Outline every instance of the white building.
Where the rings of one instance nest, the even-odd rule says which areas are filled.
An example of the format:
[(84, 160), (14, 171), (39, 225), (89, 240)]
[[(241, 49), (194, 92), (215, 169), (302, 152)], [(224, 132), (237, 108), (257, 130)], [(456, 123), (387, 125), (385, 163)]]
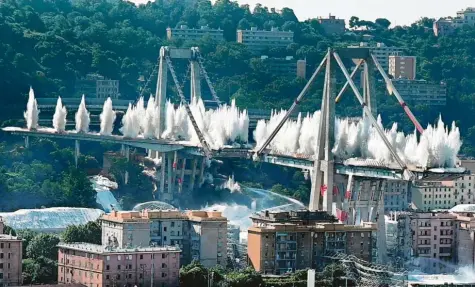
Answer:
[(257, 27), (252, 27), (251, 30), (237, 30), (237, 42), (246, 45), (250, 51), (254, 53), (258, 53), (268, 48), (286, 48), (288, 45), (293, 43), (294, 32), (288, 31), (280, 31), (276, 28), (272, 28), (271, 31), (262, 30), (258, 30)]
[(359, 46), (350, 46), (347, 48), (359, 48), (363, 47), (370, 48), (371, 52), (375, 56), (382, 67), (387, 73), (389, 70), (389, 56), (394, 55), (400, 55), (403, 53), (403, 49), (398, 47), (387, 46), (383, 43), (377, 43), (376, 46), (370, 46), (365, 42), (361, 42)]
[(207, 26), (203, 26), (198, 29), (190, 28), (185, 25), (182, 25), (178, 28), (167, 28), (167, 39), (170, 40), (180, 39), (186, 41), (195, 41), (200, 39), (204, 37), (209, 37), (214, 40), (218, 42), (220, 41), (224, 41), (224, 34), (223, 30), (219, 29), (212, 29)]
[(457, 12), (457, 18), (463, 21), (464, 22), (460, 22), (461, 25), (464, 25), (475, 26), (475, 7), (469, 7), (465, 9)]

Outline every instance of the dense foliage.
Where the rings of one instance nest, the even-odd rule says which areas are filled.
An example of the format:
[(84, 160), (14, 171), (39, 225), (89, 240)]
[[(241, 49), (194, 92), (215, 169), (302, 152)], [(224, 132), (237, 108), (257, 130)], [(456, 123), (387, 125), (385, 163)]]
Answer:
[(72, 148), (64, 148), (49, 140), (33, 141), (29, 149), (18, 146), (9, 146), (0, 143), (0, 199), (0, 210), (7, 211), (12, 211), (22, 208), (38, 208), (45, 206), (95, 207), (95, 193), (88, 178), (86, 172), (90, 166), (97, 168), (98, 163), (93, 157), (85, 155), (80, 157), (78, 168), (75, 167)]
[[(237, 272), (233, 271), (225, 270), (221, 268), (214, 268), (208, 269), (198, 262), (194, 260), (191, 264), (181, 267), (180, 272), (180, 286), (194, 286), (199, 287), (203, 286), (224, 287), (262, 287), (266, 286), (283, 287), (303, 287), (307, 286), (307, 270), (299, 270), (287, 277), (274, 278), (272, 277), (267, 278), (256, 272), (251, 267)], [(344, 278), (346, 273), (342, 265), (335, 264), (327, 266), (322, 272), (316, 273), (315, 281), (317, 286), (325, 287), (336, 286), (354, 286), (351, 281), (346, 282)]]
[(61, 236), (62, 241), (66, 243), (80, 242), (84, 243), (101, 244), (101, 239), (102, 233), (101, 225), (99, 221), (92, 221), (82, 225), (72, 225), (68, 226)]

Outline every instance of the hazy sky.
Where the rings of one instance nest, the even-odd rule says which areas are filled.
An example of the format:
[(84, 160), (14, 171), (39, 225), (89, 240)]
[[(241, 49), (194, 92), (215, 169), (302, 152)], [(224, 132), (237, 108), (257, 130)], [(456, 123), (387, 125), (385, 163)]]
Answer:
[(256, 3), (260, 3), (268, 7), (277, 7), (275, 8), (289, 7), (293, 9), (299, 19), (302, 20), (319, 16), (326, 16), (330, 13), (340, 18), (349, 20), (351, 16), (357, 16), (361, 19), (369, 20), (373, 21), (377, 18), (386, 18), (396, 25), (405, 25), (413, 23), (423, 16), (433, 18), (437, 18), (445, 16), (455, 16), (456, 12), (470, 6), (475, 6), (475, 0), (398, 0), (394, 1), (384, 0), (237, 0), (242, 4), (249, 4), (253, 7)]
[[(444, 16), (455, 16), (457, 11), (470, 6), (475, 6), (475, 0), (398, 0), (394, 1), (384, 0), (236, 0), (241, 4), (249, 4), (253, 7), (256, 3), (260, 3), (270, 8), (273, 7), (277, 8), (288, 7), (292, 8), (300, 20), (322, 16), (326, 16), (331, 13), (333, 15), (348, 20), (352, 16), (357, 16), (361, 19), (369, 20), (373, 21), (377, 18), (387, 18), (395, 25), (405, 25), (410, 24), (416, 21), (422, 16), (433, 18), (438, 18)], [(149, 0), (130, 0), (136, 3), (145, 3)]]

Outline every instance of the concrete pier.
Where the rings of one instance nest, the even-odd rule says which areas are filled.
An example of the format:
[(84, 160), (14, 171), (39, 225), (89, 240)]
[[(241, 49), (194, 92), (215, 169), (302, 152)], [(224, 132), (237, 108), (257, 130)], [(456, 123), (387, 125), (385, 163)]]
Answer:
[(75, 140), (75, 147), (74, 151), (75, 165), (77, 169), (78, 166), (78, 162), (80, 154), (80, 142), (79, 140)]
[[(177, 194), (184, 192), (192, 192), (194, 188), (198, 188), (204, 177), (204, 170), (206, 166), (206, 161), (204, 157), (176, 152), (170, 152), (166, 153), (160, 153), (161, 162), (159, 166), (156, 167), (156, 176), (158, 196), (161, 201), (172, 202)], [(201, 161), (200, 165), (200, 169), (198, 172), (198, 162)]]

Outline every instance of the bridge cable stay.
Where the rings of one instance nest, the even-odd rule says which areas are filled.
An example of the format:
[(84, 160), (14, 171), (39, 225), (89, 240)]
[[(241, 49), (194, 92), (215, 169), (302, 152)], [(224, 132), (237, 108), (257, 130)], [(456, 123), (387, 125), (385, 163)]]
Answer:
[(192, 124), (195, 131), (197, 135), (204, 150), (206, 156), (209, 158), (211, 157), (211, 151), (209, 146), (203, 134), (199, 128), (190, 108), (190, 107), (185, 97), (177, 77), (171, 60), (169, 56), (165, 56), (165, 59), (167, 63), (168, 67), (170, 71), (179, 95), (181, 99), (181, 103), (183, 104)]
[(337, 52), (333, 52), (333, 55), (350, 85), (353, 90), (365, 113), (368, 118), (373, 126), (376, 130), (390, 152), (400, 167), (408, 173), (407, 175), (412, 179), (414, 175), (408, 169), (406, 164), (402, 160), (394, 149), (384, 133), (384, 132), (377, 122), (364, 100), (350, 76), (340, 57)]
[(327, 58), (331, 56), (328, 52), (327, 54), (317, 68), (310, 79), (305, 86), (292, 105), (285, 115), (261, 147), (257, 151), (255, 155), (259, 157), (272, 141), (280, 130), (287, 120), (291, 115), (304, 97), (305, 96), (324, 66), (327, 60)]
[[(156, 72), (159, 65), (157, 64), (155, 65), (154, 65), (153, 69), (148, 78), (146, 82), (142, 88), (141, 89), (140, 93), (139, 98), (142, 97), (152, 78)], [(156, 62), (158, 63), (159, 61), (159, 57)]]
[[(335, 100), (335, 103), (338, 103), (343, 95), (346, 91), (349, 86), (349, 82), (347, 81), (339, 93)], [(354, 77), (361, 66), (364, 62), (364, 59), (361, 59), (357, 64), (357, 65), (352, 72), (350, 76), (351, 78), (355, 78)]]
[(394, 94), (399, 103), (409, 118), (413, 123), (418, 131), (422, 134), (424, 130), (419, 122), (414, 115), (401, 96), (390, 79), (378, 61), (376, 57), (372, 54), (371, 55), (372, 59), (376, 66), (378, 70), (385, 80), (387, 89), (390, 95)]
[(197, 59), (200, 69), (203, 74), (204, 77), (211, 92), (211, 94), (213, 98), (220, 106), (222, 102), (217, 95), (217, 94), (214, 88), (206, 70), (203, 63), (203, 59), (200, 53), (197, 51), (196, 53)]

